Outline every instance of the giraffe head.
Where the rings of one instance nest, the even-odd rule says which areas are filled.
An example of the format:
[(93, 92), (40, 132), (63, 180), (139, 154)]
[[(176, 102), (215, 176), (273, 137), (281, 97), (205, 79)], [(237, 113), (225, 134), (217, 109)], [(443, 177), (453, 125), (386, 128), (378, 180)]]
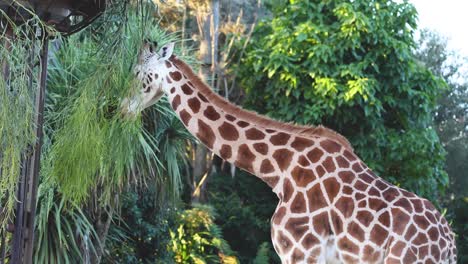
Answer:
[(139, 55), (137, 64), (134, 69), (137, 78), (141, 83), (141, 88), (136, 91), (133, 95), (123, 100), (121, 106), (121, 110), (123, 114), (132, 116), (137, 114), (146, 108), (154, 104), (161, 98), (164, 93), (163, 88), (163, 77), (168, 74), (168, 69), (165, 62), (172, 56), (174, 48), (174, 43), (170, 43), (161, 47), (158, 51), (156, 42), (145, 41), (142, 49)]

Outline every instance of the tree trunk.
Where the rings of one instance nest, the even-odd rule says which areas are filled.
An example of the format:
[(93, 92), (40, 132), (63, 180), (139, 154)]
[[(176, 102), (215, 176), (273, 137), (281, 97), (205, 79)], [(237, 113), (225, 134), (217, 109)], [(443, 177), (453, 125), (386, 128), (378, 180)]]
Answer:
[[(219, 24), (219, 0), (212, 0), (209, 5), (205, 5), (201, 4), (196, 11), (197, 20), (200, 38), (199, 55), (198, 57), (201, 64), (199, 75), (205, 82), (214, 84), (216, 71), (214, 71), (217, 61), (217, 57), (214, 53), (217, 49), (217, 35)], [(193, 177), (196, 183), (194, 191), (192, 195), (192, 202), (201, 202), (206, 200), (205, 189), (209, 176), (211, 164), (211, 153), (201, 144), (197, 144), (195, 148), (195, 156), (193, 162)]]

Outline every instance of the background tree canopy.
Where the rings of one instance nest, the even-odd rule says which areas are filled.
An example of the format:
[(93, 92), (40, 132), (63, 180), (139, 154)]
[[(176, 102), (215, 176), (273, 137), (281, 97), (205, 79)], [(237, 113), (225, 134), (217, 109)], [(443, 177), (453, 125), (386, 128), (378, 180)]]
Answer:
[(433, 117), (437, 96), (446, 88), (443, 80), (435, 76), (412, 55), (415, 44), (413, 34), (416, 28), (416, 11), (411, 4), (379, 0), (366, 1), (358, 0), (351, 3), (347, 1), (281, 1), (271, 5), (272, 17), (261, 22), (255, 30), (239, 69), (243, 86), (247, 92), (246, 106), (278, 119), (306, 124), (323, 124), (340, 132), (350, 140), (358, 155), (378, 174), (391, 181), (423, 196), (435, 198), (448, 183), (448, 178), (444, 170), (444, 150), (433, 127)]

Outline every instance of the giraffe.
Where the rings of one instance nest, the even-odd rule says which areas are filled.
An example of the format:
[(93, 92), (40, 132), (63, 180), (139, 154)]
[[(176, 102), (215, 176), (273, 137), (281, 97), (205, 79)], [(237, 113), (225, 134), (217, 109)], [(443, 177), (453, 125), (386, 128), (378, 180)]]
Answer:
[(122, 100), (122, 112), (126, 115), (134, 115), (153, 104), (165, 94), (168, 98), (172, 108), (188, 130), (219, 157), (256, 176), (269, 185), (280, 201), (271, 220), (271, 237), (275, 250), (283, 263), (456, 263), (456, 249), (454, 235), (445, 219), (429, 201), (389, 183), (374, 174), (354, 152), (349, 142), (341, 135), (324, 127), (308, 127), (279, 122), (242, 109), (214, 93), (193, 71), (188, 65), (173, 54), (174, 44), (169, 44), (156, 51), (156, 44), (145, 42), (134, 70), (143, 87), (134, 96)]

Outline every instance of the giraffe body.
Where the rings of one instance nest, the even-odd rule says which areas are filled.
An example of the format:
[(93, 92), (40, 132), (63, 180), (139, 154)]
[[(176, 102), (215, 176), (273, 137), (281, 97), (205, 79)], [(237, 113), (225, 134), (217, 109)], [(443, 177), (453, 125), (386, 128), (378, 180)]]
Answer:
[(323, 127), (304, 127), (280, 123), (244, 110), (228, 102), (210, 90), (185, 63), (172, 55), (173, 45), (165, 46), (157, 53), (147, 44), (140, 57), (140, 65), (136, 66), (137, 76), (143, 81), (143, 89), (137, 97), (140, 103), (130, 100), (124, 101), (124, 110), (132, 112), (138, 111), (152, 104), (165, 93), (173, 109), (190, 132), (221, 158), (257, 176), (269, 185), (279, 198), (279, 202), (271, 221), (271, 233), (273, 244), (283, 263), (456, 263), (456, 252), (454, 236), (447, 222), (429, 201), (390, 184), (374, 174), (354, 153), (348, 141), (340, 135)]

